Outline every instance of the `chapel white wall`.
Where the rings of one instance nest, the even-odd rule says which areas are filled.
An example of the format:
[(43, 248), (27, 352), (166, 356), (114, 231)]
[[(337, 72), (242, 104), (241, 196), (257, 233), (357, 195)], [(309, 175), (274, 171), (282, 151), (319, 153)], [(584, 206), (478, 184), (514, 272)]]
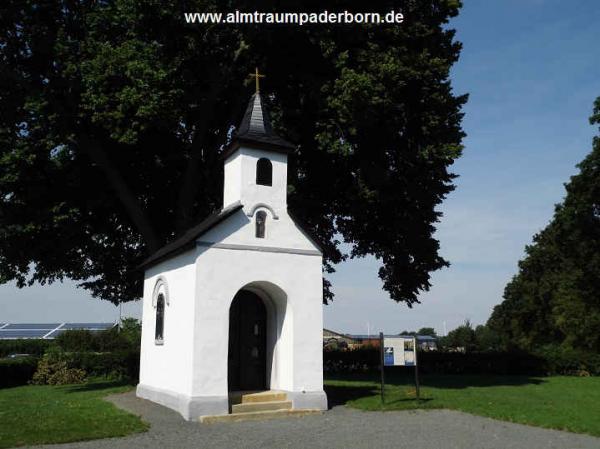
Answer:
[[(245, 207), (228, 218), (218, 226), (210, 230), (199, 238), (200, 242), (225, 244), (226, 245), (244, 245), (268, 248), (282, 248), (321, 252), (318, 248), (296, 224), (290, 217), (285, 209), (277, 211), (277, 220), (267, 208), (260, 207), (250, 216), (246, 215), (251, 211), (251, 206)], [(255, 228), (256, 213), (260, 209), (268, 213), (265, 228), (265, 238), (256, 238)]]
[(195, 312), (195, 333), (194, 341), (203, 343), (195, 346), (193, 360), (192, 396), (225, 396), (228, 391), (227, 379), (229, 327), (229, 308), (236, 293), (249, 284), (267, 291), (272, 285), (284, 291), (286, 296), (286, 306), (280, 333), (275, 349), (274, 365), (271, 372), (271, 388), (289, 391), (323, 391), (322, 368), (322, 268), (320, 255), (306, 255), (199, 247), (196, 271), (197, 306)]
[[(192, 368), (191, 357), (193, 346), (193, 326), (195, 283), (195, 266), (196, 252), (195, 248), (182, 254), (173, 257), (152, 267), (145, 272), (142, 318), (142, 328), (140, 366), (140, 385), (185, 395), (189, 395), (191, 391)], [(156, 309), (153, 304), (153, 294), (156, 283), (160, 276), (167, 282), (170, 303), (165, 305), (164, 322), (164, 340), (162, 344), (155, 344), (155, 327)]]

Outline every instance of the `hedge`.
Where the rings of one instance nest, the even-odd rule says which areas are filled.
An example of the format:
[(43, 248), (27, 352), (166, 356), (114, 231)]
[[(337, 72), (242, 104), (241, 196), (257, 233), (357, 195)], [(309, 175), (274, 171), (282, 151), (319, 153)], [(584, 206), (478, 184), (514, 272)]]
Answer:
[(22, 358), (6, 359), (0, 359), (0, 388), (12, 387), (21, 385), (25, 385), (32, 379), (37, 367), (38, 358), (34, 357), (20, 357)]
[(27, 354), (41, 357), (53, 343), (53, 340), (31, 339), (16, 339), (12, 340), (0, 340), (0, 359), (11, 354)]
[(67, 352), (107, 352), (118, 351), (139, 350), (139, 336), (133, 336), (128, 333), (120, 332), (116, 327), (99, 332), (92, 332), (88, 330), (69, 330), (60, 334), (54, 340), (28, 339), (0, 340), (0, 359), (11, 354), (27, 354), (41, 357), (51, 346), (57, 346)]
[(124, 351), (106, 352), (102, 353), (98, 352), (76, 352), (68, 354), (69, 362), (69, 367), (81, 369), (85, 370), (89, 376), (97, 376), (126, 379), (132, 382), (137, 382), (139, 378), (139, 372), (140, 354), (139, 350), (126, 350)]
[(54, 342), (66, 352), (101, 352), (124, 351), (139, 347), (139, 342), (132, 342), (123, 334), (119, 332), (117, 328), (113, 328), (98, 332), (92, 332), (88, 330), (69, 330), (58, 335)]
[[(521, 351), (456, 353), (452, 352), (431, 351), (418, 353), (419, 368), (422, 373), (449, 374), (485, 374), (508, 375), (600, 375), (600, 354), (591, 353), (554, 347), (547, 347), (539, 349), (535, 354)], [(324, 372), (329, 373), (347, 373), (373, 371), (379, 369), (380, 359), (379, 348), (367, 348), (354, 350), (324, 350)]]
[(323, 357), (324, 373), (359, 372), (368, 371), (379, 367), (380, 359), (380, 353), (378, 348), (367, 347), (350, 350), (325, 349), (323, 353)]
[(535, 355), (523, 352), (484, 352), (456, 353), (431, 351), (418, 354), (422, 373), (457, 374), (485, 374), (508, 375), (546, 375), (547, 371), (545, 360)]
[[(83, 370), (89, 376), (105, 377), (115, 379), (126, 380), (133, 383), (137, 383), (139, 376), (139, 366), (140, 354), (138, 350), (119, 351), (102, 353), (92, 352), (64, 352), (56, 347), (63, 354), (67, 369)], [(0, 388), (24, 385), (32, 380), (38, 366), (39, 357), (22, 357), (11, 359), (0, 359)]]

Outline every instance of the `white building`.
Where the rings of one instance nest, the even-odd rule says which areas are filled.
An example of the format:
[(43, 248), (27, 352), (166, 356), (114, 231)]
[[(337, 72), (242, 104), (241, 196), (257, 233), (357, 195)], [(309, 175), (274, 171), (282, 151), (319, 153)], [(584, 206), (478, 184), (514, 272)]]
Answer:
[(258, 91), (251, 99), (241, 124), (231, 144), (224, 154), (224, 189), (223, 208), (160, 250), (144, 262), (145, 278), (144, 284), (140, 378), (137, 395), (176, 410), (189, 420), (205, 415), (229, 414), (231, 392), (270, 390), (285, 392), (294, 409), (327, 409), (327, 399), (323, 390), (322, 365), (322, 254), (319, 246), (289, 213), (287, 207), (287, 160), (294, 147), (274, 134)]

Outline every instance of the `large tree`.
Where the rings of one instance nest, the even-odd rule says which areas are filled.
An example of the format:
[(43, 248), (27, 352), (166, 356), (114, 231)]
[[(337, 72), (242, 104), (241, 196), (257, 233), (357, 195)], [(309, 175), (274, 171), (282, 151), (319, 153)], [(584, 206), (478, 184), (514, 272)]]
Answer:
[[(430, 273), (449, 264), (438, 253), (439, 245), (433, 235), (440, 213), (434, 209), (454, 187), (449, 167), (461, 153), (461, 107), (467, 97), (453, 94), (448, 74), (461, 49), (446, 21), (458, 13), (459, 0), (407, 0), (368, 5), (370, 10), (403, 10), (405, 24), (388, 26), (348, 26), (186, 25), (182, 13), (200, 11), (279, 11), (322, 10), (322, 2), (230, 1), (138, 0), (4, 0), (0, 8), (0, 282), (15, 280), (21, 286), (34, 282), (49, 282), (66, 277), (77, 280), (95, 296), (118, 303), (140, 297), (141, 274), (134, 268), (151, 253), (222, 204), (222, 148), (232, 127), (239, 120), (252, 89), (246, 81), (248, 72), (257, 66), (268, 75), (261, 89), (270, 104), (279, 133), (300, 147), (291, 161), (289, 203), (319, 237), (325, 248), (325, 271), (349, 256), (374, 255), (383, 263), (379, 273), (385, 288), (395, 301), (417, 302), (419, 292), (430, 288)], [(331, 1), (328, 10), (364, 10), (364, 1)], [(340, 252), (341, 239), (350, 243), (350, 254)], [(326, 282), (326, 299), (331, 296)]]
[[(503, 302), (495, 308), (488, 324), (504, 338), (506, 343), (530, 349), (546, 344), (556, 344), (600, 352), (600, 137), (594, 137), (592, 152), (578, 165), (579, 171), (565, 186), (566, 194), (564, 201), (556, 206), (554, 215), (549, 225), (534, 237), (533, 244), (526, 247), (526, 256), (519, 264), (519, 272), (506, 287)], [(596, 101), (591, 123), (600, 125), (600, 96)]]

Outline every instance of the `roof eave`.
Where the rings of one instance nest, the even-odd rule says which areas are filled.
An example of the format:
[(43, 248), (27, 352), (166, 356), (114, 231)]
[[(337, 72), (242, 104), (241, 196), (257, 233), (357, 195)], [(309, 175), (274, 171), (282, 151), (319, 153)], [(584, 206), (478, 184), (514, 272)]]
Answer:
[(239, 201), (222, 209), (217, 213), (212, 214), (192, 229), (196, 228), (198, 230), (189, 234), (184, 234), (161, 248), (141, 263), (136, 269), (144, 271), (171, 257), (175, 256), (195, 247), (196, 239), (216, 226), (239, 210), (244, 207)]
[(295, 152), (296, 147), (289, 143), (284, 144), (261, 141), (255, 139), (243, 137), (236, 137), (226, 148), (220, 157), (223, 159), (227, 159), (237, 150), (241, 147), (244, 147), (252, 149), (266, 150), (289, 155)]

